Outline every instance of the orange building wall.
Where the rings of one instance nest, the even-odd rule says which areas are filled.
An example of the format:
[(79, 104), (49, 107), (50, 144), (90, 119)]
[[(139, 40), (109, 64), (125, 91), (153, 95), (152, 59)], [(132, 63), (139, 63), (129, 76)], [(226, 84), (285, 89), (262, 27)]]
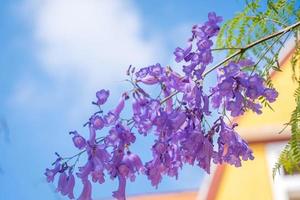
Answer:
[(264, 144), (260, 143), (258, 144), (252, 144), (251, 147), (254, 151), (255, 159), (254, 161), (249, 161), (243, 162), (242, 167), (236, 168), (230, 165), (226, 165), (221, 179), (219, 184), (217, 194), (215, 199), (218, 200), (272, 200), (272, 193), (270, 181), (269, 172), (266, 158)]

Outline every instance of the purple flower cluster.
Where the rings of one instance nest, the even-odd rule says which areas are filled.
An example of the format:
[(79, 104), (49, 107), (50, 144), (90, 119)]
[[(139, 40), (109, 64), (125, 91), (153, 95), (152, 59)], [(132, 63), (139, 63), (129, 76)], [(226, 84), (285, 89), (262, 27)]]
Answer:
[[(97, 100), (93, 102), (100, 110), (92, 115), (85, 125), (89, 127), (89, 136), (85, 137), (76, 131), (70, 132), (75, 147), (81, 151), (72, 157), (61, 157), (58, 153), (52, 169), (46, 169), (45, 174), (48, 182), (53, 182), (58, 175), (57, 191), (71, 199), (75, 198), (73, 192), (75, 184), (75, 175), (83, 185), (82, 191), (78, 198), (80, 200), (92, 200), (92, 182), (103, 184), (107, 178), (118, 180), (119, 184), (117, 190), (113, 192), (113, 197), (119, 200), (125, 200), (126, 181), (134, 181), (138, 174), (145, 174), (153, 186), (157, 187), (162, 180), (163, 176), (168, 176), (178, 178), (179, 172), (184, 164), (196, 165), (210, 173), (211, 163), (226, 163), (239, 167), (243, 161), (254, 158), (248, 144), (234, 130), (235, 124), (226, 124), (222, 116), (218, 117), (211, 126), (208, 122), (207, 118), (213, 118), (211, 109), (223, 106), (234, 117), (242, 114), (248, 108), (260, 113), (261, 106), (256, 100), (262, 97), (271, 102), (275, 101), (277, 94), (276, 90), (266, 87), (264, 81), (258, 74), (244, 72), (243, 68), (254, 64), (249, 60), (242, 60), (238, 62), (231, 62), (226, 66), (220, 69), (217, 86), (211, 89), (211, 94), (206, 94), (201, 83), (206, 66), (213, 61), (211, 48), (213, 44), (212, 37), (216, 36), (220, 28), (218, 24), (222, 19), (214, 13), (209, 13), (207, 22), (202, 25), (195, 25), (192, 30), (192, 36), (188, 42), (188, 47), (184, 49), (177, 47), (174, 53), (176, 62), (183, 62), (184, 77), (169, 67), (163, 67), (157, 64), (142, 68), (135, 73), (135, 68), (129, 67), (127, 74), (133, 87), (129, 92), (123, 93), (117, 105), (106, 112), (100, 107), (107, 102), (110, 94), (109, 90), (101, 90), (96, 93)], [(131, 151), (131, 146), (136, 142), (136, 133), (145, 136), (151, 134), (157, 137), (151, 149), (153, 157), (148, 162), (143, 162), (139, 155)], [(152, 97), (149, 92), (145, 89), (144, 85), (151, 86), (159, 86), (161, 91), (157, 97)], [(129, 103), (132, 110), (132, 116), (128, 119), (121, 118), (122, 112)], [(86, 155), (86, 161), (82, 163), (78, 159), (82, 154)], [(102, 133), (106, 131), (106, 136)]]
[[(188, 76), (194, 76), (199, 79), (202, 79), (202, 75), (206, 67), (210, 63), (212, 63), (213, 59), (211, 49), (213, 45), (212, 37), (217, 35), (220, 29), (218, 23), (222, 21), (222, 17), (216, 16), (216, 13), (209, 13), (208, 18), (210, 19), (203, 25), (194, 25), (192, 29), (192, 36), (189, 40), (188, 47), (183, 49), (179, 47), (175, 49), (174, 55), (177, 57), (175, 59), (178, 63), (183, 61), (186, 63), (183, 67), (183, 72)], [(195, 49), (192, 47), (196, 45)]]
[(275, 101), (278, 95), (277, 91), (273, 89), (266, 86), (263, 78), (256, 73), (244, 71), (245, 67), (254, 66), (254, 64), (251, 60), (247, 59), (245, 60), (241, 60), (237, 62), (233, 61), (219, 70), (218, 83), (216, 87), (212, 88), (212, 104), (214, 108), (218, 108), (222, 107), (231, 113), (231, 116), (235, 117), (241, 115), (248, 109), (250, 109), (260, 115), (262, 106), (258, 101), (259, 98), (264, 98), (270, 103)]

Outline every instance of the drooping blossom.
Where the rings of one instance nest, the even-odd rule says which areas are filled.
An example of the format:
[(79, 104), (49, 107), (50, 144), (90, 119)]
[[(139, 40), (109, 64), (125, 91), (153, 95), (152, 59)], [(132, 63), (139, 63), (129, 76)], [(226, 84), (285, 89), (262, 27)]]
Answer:
[(55, 167), (52, 169), (50, 169), (46, 168), (46, 172), (44, 174), (47, 178), (47, 182), (53, 182), (56, 175), (61, 169), (62, 167), (60, 162), (61, 160), (61, 158), (58, 158), (54, 163)]
[(223, 119), (220, 119), (220, 125), (219, 123), (220, 128), (219, 133), (220, 135), (217, 142), (218, 144), (218, 161), (220, 162), (224, 162), (228, 163), (237, 167), (241, 167), (241, 160), (245, 161), (249, 159), (252, 160), (254, 159), (252, 150), (249, 147), (246, 141), (244, 140), (235, 132), (234, 127), (230, 127), (225, 123)]
[(78, 149), (82, 149), (86, 146), (86, 142), (85, 138), (80, 135), (77, 131), (72, 131), (74, 132), (70, 132), (70, 134), (73, 134), (72, 141), (73, 139), (74, 146), (78, 148)]
[(62, 172), (60, 175), (57, 188), (56, 191), (61, 193), (61, 194), (65, 196), (66, 194), (69, 198), (70, 199), (74, 199), (74, 195), (73, 192), (75, 184), (75, 178), (71, 171), (72, 170), (69, 170), (69, 174), (67, 176), (66, 172)]
[(105, 90), (103, 89), (101, 90), (96, 93), (97, 101), (95, 104), (99, 105), (99, 106), (104, 104), (104, 102), (105, 104), (108, 98), (110, 93), (109, 94), (109, 90)]

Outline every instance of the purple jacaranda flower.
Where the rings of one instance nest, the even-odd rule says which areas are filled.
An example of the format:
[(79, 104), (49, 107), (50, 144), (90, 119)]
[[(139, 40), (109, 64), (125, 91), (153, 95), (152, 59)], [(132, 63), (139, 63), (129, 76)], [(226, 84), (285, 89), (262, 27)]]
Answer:
[(91, 182), (87, 179), (89, 178), (84, 178), (83, 180), (82, 178), (83, 188), (83, 189), (78, 199), (79, 200), (92, 200), (92, 187)]
[(247, 97), (248, 97), (253, 100), (257, 99), (260, 95), (261, 97), (261, 93), (258, 93), (260, 92), (256, 89), (258, 88), (249, 88), (251, 87), (247, 88), (246, 93), (245, 93)]
[(146, 68), (142, 68), (137, 72), (135, 74), (137, 78), (143, 78), (147, 76), (149, 72), (149, 67), (144, 67)]
[(174, 52), (175, 58), (176, 56), (175, 60), (178, 64), (180, 62), (191, 52), (192, 48), (192, 45), (190, 45), (185, 49), (183, 49), (179, 47), (176, 48)]
[(127, 151), (127, 152), (124, 156), (118, 167), (118, 174), (125, 177), (125, 178), (129, 178), (130, 181), (134, 181), (136, 176), (136, 173), (140, 173), (144, 167), (143, 166), (142, 162), (138, 155), (134, 154), (129, 151)]
[(158, 162), (157, 163), (154, 159), (153, 161), (147, 162), (145, 166), (146, 168), (146, 174), (148, 178), (151, 182), (152, 186), (156, 187), (157, 188), (159, 183), (161, 182), (162, 178), (162, 174), (165, 170), (165, 168), (162, 163)]
[(89, 126), (89, 138), (88, 143), (90, 143), (90, 145), (94, 145), (96, 142), (96, 131), (94, 127), (93, 126)]
[(196, 110), (200, 113), (203, 113), (207, 115), (210, 115), (211, 112), (209, 110), (209, 100), (208, 96), (203, 94), (203, 92), (202, 87), (194, 87), (194, 91), (195, 97), (194, 95), (195, 101), (195, 105), (194, 105)]
[(77, 131), (72, 131), (74, 132), (70, 132), (70, 134), (73, 134), (73, 138), (72, 139), (75, 146), (76, 147), (79, 149), (83, 149), (86, 145), (86, 141), (85, 138), (80, 135)]
[(164, 142), (160, 141), (156, 141), (152, 148), (153, 155), (153, 159), (145, 164), (145, 173), (147, 177), (151, 182), (151, 184), (157, 188), (158, 184), (161, 182), (162, 178), (163, 175), (166, 174), (172, 177), (174, 176), (177, 177), (177, 171), (180, 166), (180, 160), (177, 160), (179, 157), (174, 156), (179, 152), (174, 152), (176, 148), (171, 144), (170, 143), (168, 144)]
[(263, 87), (263, 82), (264, 82), (262, 78), (263, 77), (261, 77), (257, 74), (255, 74), (251, 76), (248, 78), (248, 87), (259, 87), (257, 86)]
[(231, 101), (226, 102), (226, 107), (225, 107), (229, 112), (230, 110), (230, 114), (232, 117), (236, 117), (243, 114), (244, 112), (243, 103), (242, 103), (239, 101), (235, 101), (231, 100)]
[(218, 23), (220, 23), (222, 21), (222, 17), (216, 16), (217, 15), (213, 12), (210, 12), (208, 15), (209, 21), (207, 21), (203, 27), (203, 29), (205, 33), (209, 38), (213, 36), (217, 35), (220, 29), (220, 26), (219, 28)]
[(105, 90), (103, 89), (99, 91), (96, 93), (97, 100), (96, 104), (100, 106), (101, 105), (102, 105), (106, 102), (108, 98), (110, 93), (109, 94), (109, 90)]
[(222, 96), (218, 94), (220, 93), (215, 93), (211, 98), (211, 104), (213, 108), (219, 108), (222, 102)]
[(235, 99), (233, 100), (226, 101), (225, 106), (227, 110), (231, 112), (231, 116), (235, 117), (240, 115), (244, 113), (245, 109), (244, 108), (244, 99), (241, 93), (240, 92), (236, 92), (234, 93)]
[(209, 12), (208, 14), (208, 18), (210, 23), (219, 23), (223, 21), (223, 18), (221, 16), (217, 16), (215, 12)]
[(104, 121), (106, 126), (109, 126), (115, 124), (116, 120), (117, 122), (118, 116), (117, 117), (114, 113), (110, 111), (110, 112), (107, 113), (104, 117)]
[(93, 115), (90, 119), (90, 125), (96, 130), (100, 130), (104, 127), (105, 123), (105, 122), (102, 117), (101, 117), (98, 115)]
[(268, 88), (264, 90), (264, 94), (263, 94), (270, 103), (274, 102), (278, 96), (278, 92), (274, 89), (272, 88)]
[(92, 179), (95, 182), (101, 183), (100, 184), (104, 182), (104, 170), (108, 168), (108, 164), (110, 157), (110, 155), (105, 148), (105, 145), (92, 145), (94, 146), (89, 146), (87, 147), (88, 159), (87, 163), (83, 166), (79, 168), (79, 173), (77, 173), (77, 176), (82, 179), (86, 179), (91, 173)]
[(198, 80), (204, 79), (203, 78), (203, 76), (202, 76), (206, 68), (205, 65), (203, 65), (198, 69), (194, 70), (194, 74)]
[(84, 166), (78, 167), (79, 168), (79, 172), (76, 174), (79, 178), (84, 179), (88, 177), (89, 175), (93, 170), (93, 160), (91, 159), (90, 158)]
[(206, 38), (202, 39), (197, 42), (197, 46), (199, 51), (206, 50), (212, 47), (213, 43), (212, 41)]
[(198, 56), (194, 54), (198, 54), (196, 52), (192, 52), (188, 54), (184, 57), (184, 61), (186, 62), (190, 62), (191, 60), (191, 64), (192, 63), (196, 63), (197, 62), (192, 62), (193, 61), (197, 60), (196, 59), (195, 55), (196, 56)]
[(61, 193), (64, 195), (69, 195), (67, 196), (71, 199), (74, 199), (74, 195), (73, 192), (75, 184), (75, 178), (73, 174), (69, 171), (69, 175), (67, 179), (68, 179), (67, 181), (67, 185), (65, 187), (63, 192)]
[(196, 163), (208, 173), (210, 172), (210, 166), (211, 160), (213, 153), (213, 146), (209, 140), (204, 136), (202, 132), (194, 131), (190, 133), (186, 139), (182, 141), (182, 145), (184, 158), (185, 162), (186, 162), (193, 165), (195, 161)]
[(105, 145), (96, 145), (91, 148), (87, 149), (89, 157), (89, 158), (88, 162), (84, 166), (80, 168), (80, 173), (77, 175), (81, 178), (87, 178), (89, 174), (91, 174), (93, 182), (97, 182), (101, 184), (105, 182), (104, 175), (104, 170), (109, 168), (108, 167), (109, 163), (110, 155), (105, 148)]
[(153, 186), (157, 187), (160, 182), (161, 182), (162, 178), (163, 175), (167, 175), (171, 177), (178, 177), (178, 171), (182, 166), (181, 158), (180, 153), (180, 148), (178, 148), (177, 144), (172, 144), (171, 141), (168, 142), (157, 140), (156, 139), (155, 143), (152, 148), (153, 155), (153, 159), (145, 164), (145, 173)]
[(153, 85), (159, 83), (159, 80), (156, 76), (148, 75), (143, 78), (137, 79), (137, 82), (141, 82), (147, 85)]
[(121, 123), (117, 123), (115, 126), (110, 129), (109, 134), (105, 139), (105, 143), (108, 144), (110, 144), (114, 146), (129, 144), (134, 143), (136, 138), (134, 135), (127, 126), (122, 125)]
[(56, 191), (59, 192), (63, 191), (63, 190), (67, 183), (67, 176), (65, 172), (64, 172), (60, 173), (60, 174), (58, 182), (58, 185)]
[[(117, 191), (114, 191), (113, 193), (113, 197), (114, 197), (118, 200), (126, 200), (125, 193), (126, 183), (126, 179), (124, 175), (118, 175), (119, 185)], [(127, 165), (123, 165), (119, 166), (119, 169), (120, 173), (125, 174), (126, 174), (126, 173), (128, 169), (126, 166)]]
[(104, 173), (103, 174), (103, 169), (101, 168), (96, 167), (96, 168), (95, 170), (91, 172), (92, 180), (93, 182), (97, 182), (101, 184), (105, 182)]
[(191, 76), (193, 71), (195, 67), (195, 66), (196, 65), (192, 64), (187, 66), (184, 65), (183, 67), (183, 71), (186, 75), (187, 76)]
[(206, 115), (210, 115), (211, 113), (209, 109), (209, 97), (207, 95), (203, 95), (202, 99), (203, 97), (203, 105), (202, 110)]
[(166, 87), (174, 89), (181, 92), (184, 92), (186, 84), (189, 82), (187, 79), (183, 78), (182, 77), (181, 75), (173, 71), (169, 71), (171, 72), (167, 72), (167, 76), (165, 77), (165, 81), (164, 83)]
[(44, 173), (47, 178), (47, 182), (53, 182), (54, 180), (55, 175), (60, 171), (62, 167), (60, 163), (61, 159), (62, 158), (58, 158), (54, 163), (55, 167), (53, 169), (49, 169), (47, 168), (45, 173)]
[(204, 31), (208, 38), (210, 38), (217, 35), (219, 32), (220, 28), (217, 24), (209, 22), (207, 22), (206, 21), (205, 26), (202, 27), (203, 32)]
[(70, 199), (74, 199), (73, 189), (74, 189), (75, 184), (75, 180), (74, 176), (71, 171), (70, 169), (69, 171), (69, 175), (67, 176), (68, 175), (64, 172), (60, 174), (60, 179), (59, 177), (58, 185), (56, 191), (61, 193), (61, 194), (65, 196), (67, 194)]
[(213, 147), (212, 143), (207, 139), (209, 138), (204, 138), (202, 145), (202, 149), (200, 150), (198, 156), (197, 154), (198, 166), (199, 166), (205, 170), (208, 174), (210, 173), (210, 169), (211, 161), (213, 153)]
[(158, 111), (161, 106), (160, 102), (157, 100), (150, 100), (144, 97), (135, 97), (134, 100), (132, 107), (133, 109), (133, 119), (135, 123), (135, 127), (137, 128), (139, 133), (145, 135), (149, 132), (153, 125), (153, 121), (156, 117), (158, 113)]
[(235, 62), (230, 62), (228, 65), (221, 69), (224, 71), (224, 75), (227, 77), (233, 76), (231, 77), (237, 76), (240, 72), (240, 65)]
[(232, 128), (227, 126), (225, 122), (221, 118), (220, 123), (220, 136), (218, 139), (219, 150), (218, 152), (219, 156), (221, 156), (223, 161), (228, 163), (237, 167), (241, 167), (241, 159), (244, 160), (249, 160), (247, 159), (253, 160), (254, 158), (252, 154), (252, 151), (248, 146), (247, 142), (240, 137), (234, 130), (232, 126)]
[(143, 72), (143, 75), (137, 75), (136, 83), (137, 82), (141, 82), (148, 85), (152, 85), (160, 82), (160, 78), (163, 72), (163, 70), (160, 64), (158, 62), (157, 64), (150, 66), (146, 68), (145, 69), (147, 69), (147, 74), (144, 69), (142, 72)]
[(171, 123), (170, 122), (173, 131), (177, 131), (184, 123), (186, 120), (186, 114), (184, 112), (176, 111), (178, 112), (174, 111), (168, 116)]
[(94, 155), (90, 158), (92, 159), (91, 161), (93, 164), (93, 168), (91, 173), (92, 179), (93, 182), (97, 182), (101, 184), (105, 182), (104, 173), (105, 168), (107, 168), (109, 157), (110, 157), (107, 151), (103, 149), (99, 148), (96, 148), (93, 153)]
[(208, 37), (204, 31), (203, 28), (203, 26), (198, 25), (194, 25), (192, 28), (192, 38), (189, 40), (191, 41), (195, 39), (196, 38), (205, 39), (203, 38), (207, 39)]
[(125, 97), (122, 97), (120, 101), (119, 102), (119, 103), (113, 112), (116, 116), (119, 116), (121, 112), (124, 108), (125, 104)]
[(200, 62), (201, 61), (204, 59), (200, 56), (203, 56), (201, 55), (202, 51), (199, 53), (192, 53), (190, 54), (191, 56), (189, 60), (185, 60), (188, 61), (192, 61), (190, 62), (194, 63), (195, 66), (197, 66)]
[(253, 101), (247, 101), (246, 104), (247, 107), (253, 111), (258, 114), (262, 114), (261, 108), (263, 107), (260, 105), (260, 104), (252, 102)]
[(132, 172), (138, 172), (142, 171), (144, 167), (143, 168), (143, 164), (140, 158), (137, 154), (132, 153), (129, 151), (128, 150), (127, 155), (124, 156), (124, 161)]
[(118, 168), (122, 162), (123, 159), (125, 154), (125, 144), (121, 142), (122, 143), (117, 144), (112, 152), (112, 157), (108, 166), (108, 170), (111, 179), (115, 179), (119, 174), (119, 172)]
[(220, 95), (224, 96), (228, 96), (228, 95), (232, 96), (234, 88), (235, 81), (231, 78), (228, 78), (224, 80), (218, 84), (218, 91), (220, 94)]
[(163, 71), (163, 69), (159, 63), (156, 64), (151, 66), (149, 66), (149, 73), (151, 76), (158, 77), (162, 75)]
[(129, 144), (134, 143), (136, 138), (129, 128), (128, 127), (123, 125), (120, 123), (118, 123), (115, 127), (115, 129), (114, 129), (118, 134), (118, 136), (120, 140), (121, 141), (125, 144)]
[(119, 102), (113, 111), (111, 111), (105, 116), (105, 120), (108, 125), (114, 124), (114, 122), (118, 119), (120, 114), (124, 108), (125, 106), (125, 102), (129, 97), (127, 93), (125, 93), (127, 92), (123, 93), (121, 99), (120, 98)]
[(254, 75), (249, 77), (245, 79), (240, 81), (242, 83), (246, 90), (246, 96), (253, 100), (254, 100), (263, 95), (265, 88), (263, 81), (263, 79), (257, 74)]
[(202, 63), (206, 65), (210, 63), (212, 63), (213, 59), (212, 54), (210, 50), (204, 50), (200, 52), (200, 56), (199, 58)]

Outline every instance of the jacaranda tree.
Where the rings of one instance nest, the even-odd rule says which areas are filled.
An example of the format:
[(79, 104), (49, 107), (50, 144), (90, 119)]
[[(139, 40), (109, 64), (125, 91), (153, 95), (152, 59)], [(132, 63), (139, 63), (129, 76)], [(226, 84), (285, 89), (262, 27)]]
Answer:
[[(255, 1), (247, 2), (246, 8), (231, 20), (226, 22), (221, 26), (222, 18), (212, 12), (208, 14), (208, 19), (205, 23), (193, 26), (191, 34), (186, 46), (175, 48), (174, 55), (179, 67), (163, 67), (159, 63), (138, 69), (131, 65), (127, 71), (127, 80), (132, 84), (132, 89), (121, 94), (119, 102), (109, 110), (102, 109), (103, 105), (109, 100), (110, 91), (105, 89), (99, 90), (93, 103), (97, 109), (85, 125), (89, 132), (88, 137), (76, 131), (70, 132), (74, 145), (80, 151), (72, 156), (66, 157), (56, 153), (57, 157), (50, 169), (47, 168), (45, 173), (48, 182), (53, 182), (58, 175), (57, 191), (71, 199), (75, 198), (73, 192), (74, 185), (79, 182), (83, 184), (83, 188), (78, 200), (92, 200), (92, 186), (91, 181), (103, 184), (107, 178), (118, 179), (118, 187), (112, 196), (119, 200), (125, 200), (126, 181), (134, 181), (136, 176), (140, 174), (147, 176), (153, 186), (157, 187), (164, 175), (177, 178), (180, 170), (184, 164), (196, 165), (210, 173), (210, 167), (212, 162), (216, 164), (227, 163), (237, 167), (241, 167), (241, 161), (252, 160), (254, 156), (246, 141), (241, 138), (235, 130), (237, 124), (230, 121), (231, 117), (242, 116), (248, 109), (260, 115), (263, 106), (271, 107), (270, 103), (274, 102), (279, 94), (273, 86), (270, 77), (270, 70), (280, 71), (278, 60), (279, 52), (289, 38), (295, 37), (295, 50), (292, 61), (292, 65), (294, 74), (291, 78), (299, 84), (298, 88), (295, 93), (296, 108), (286, 126), (291, 128), (292, 137), (280, 156), (278, 163), (274, 167), (274, 172), (283, 166), (288, 173), (299, 169), (300, 158), (300, 82), (299, 66), (300, 46), (298, 42), (298, 33), (300, 25), (300, 10), (296, 0), (274, 0), (265, 2)], [(156, 138), (151, 148), (153, 158), (147, 162), (143, 162), (138, 153), (131, 150), (131, 145), (136, 142), (136, 134), (140, 134), (146, 137), (151, 134)], [(217, 84), (206, 93), (203, 88), (207, 75), (216, 70)], [(213, 54), (218, 51), (225, 51), (228, 55), (224, 60), (213, 66)], [(149, 92), (151, 87), (160, 88), (160, 93), (155, 95)], [(126, 118), (122, 112), (126, 106), (130, 111), (131, 116)], [(79, 162), (80, 156), (87, 160), (83, 163)]]

